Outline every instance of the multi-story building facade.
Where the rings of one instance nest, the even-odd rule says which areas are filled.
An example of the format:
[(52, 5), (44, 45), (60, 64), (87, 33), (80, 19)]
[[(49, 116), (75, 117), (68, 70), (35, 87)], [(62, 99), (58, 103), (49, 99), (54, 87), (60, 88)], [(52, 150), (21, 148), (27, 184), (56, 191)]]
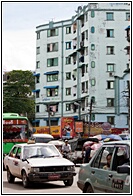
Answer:
[[(48, 24), (44, 24), (36, 27), (37, 40), (36, 41), (36, 70), (35, 74), (36, 89), (34, 90), (35, 94), (36, 110), (36, 121), (39, 126), (54, 125), (60, 125), (60, 119), (64, 116), (69, 116), (86, 121), (103, 122), (110, 122), (112, 127), (123, 128), (127, 128), (127, 113), (124, 115), (117, 112), (118, 108), (118, 95), (122, 89), (116, 89), (115, 80), (115, 76), (123, 77), (123, 72), (126, 68), (129, 56), (124, 54), (124, 49), (126, 45), (126, 38), (125, 40), (126, 33), (124, 30), (129, 24), (128, 18), (130, 14), (130, 5), (127, 3), (90, 3), (86, 6), (82, 7), (78, 7), (76, 15), (69, 20), (54, 22), (52, 21)], [(50, 116), (51, 113), (54, 116)]]

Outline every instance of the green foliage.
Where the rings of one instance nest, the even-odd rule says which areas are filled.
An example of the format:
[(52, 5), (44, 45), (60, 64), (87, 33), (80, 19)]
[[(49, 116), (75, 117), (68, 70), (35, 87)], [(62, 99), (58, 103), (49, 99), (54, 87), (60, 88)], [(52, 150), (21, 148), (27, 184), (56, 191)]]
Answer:
[(5, 84), (3, 86), (3, 112), (13, 112), (26, 115), (29, 119), (31, 122), (34, 118), (35, 112), (35, 107), (34, 96), (30, 96), (32, 95), (32, 90), (35, 89), (35, 79), (32, 72), (30, 71), (14, 70), (8, 73), (8, 78), (9, 78)]

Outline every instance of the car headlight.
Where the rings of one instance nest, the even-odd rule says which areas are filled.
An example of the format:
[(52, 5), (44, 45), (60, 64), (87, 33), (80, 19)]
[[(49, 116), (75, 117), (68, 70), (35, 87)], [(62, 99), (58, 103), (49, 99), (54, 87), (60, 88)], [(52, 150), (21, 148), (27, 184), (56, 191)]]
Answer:
[(67, 169), (67, 171), (75, 171), (75, 170), (74, 166), (68, 166)]
[(40, 168), (34, 167), (32, 167), (31, 170), (31, 172), (35, 172), (33, 173), (38, 172), (40, 171)]

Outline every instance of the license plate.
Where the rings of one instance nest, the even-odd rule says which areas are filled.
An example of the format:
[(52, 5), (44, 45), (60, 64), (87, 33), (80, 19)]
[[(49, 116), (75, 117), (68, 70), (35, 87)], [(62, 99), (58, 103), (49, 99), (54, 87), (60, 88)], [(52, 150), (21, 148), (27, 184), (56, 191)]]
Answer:
[(50, 174), (49, 176), (48, 174), (48, 179), (51, 180), (58, 180), (60, 178), (60, 174)]

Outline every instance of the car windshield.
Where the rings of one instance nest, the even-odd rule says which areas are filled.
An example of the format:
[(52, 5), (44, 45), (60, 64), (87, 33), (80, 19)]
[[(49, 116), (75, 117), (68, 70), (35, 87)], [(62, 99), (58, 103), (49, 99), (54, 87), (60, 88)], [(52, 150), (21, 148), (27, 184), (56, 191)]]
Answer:
[(57, 149), (53, 146), (52, 145), (50, 146), (43, 146), (40, 145), (36, 146), (28, 146), (24, 147), (23, 154), (23, 158), (25, 159), (29, 158), (42, 157), (44, 158), (57, 157), (61, 156)]

